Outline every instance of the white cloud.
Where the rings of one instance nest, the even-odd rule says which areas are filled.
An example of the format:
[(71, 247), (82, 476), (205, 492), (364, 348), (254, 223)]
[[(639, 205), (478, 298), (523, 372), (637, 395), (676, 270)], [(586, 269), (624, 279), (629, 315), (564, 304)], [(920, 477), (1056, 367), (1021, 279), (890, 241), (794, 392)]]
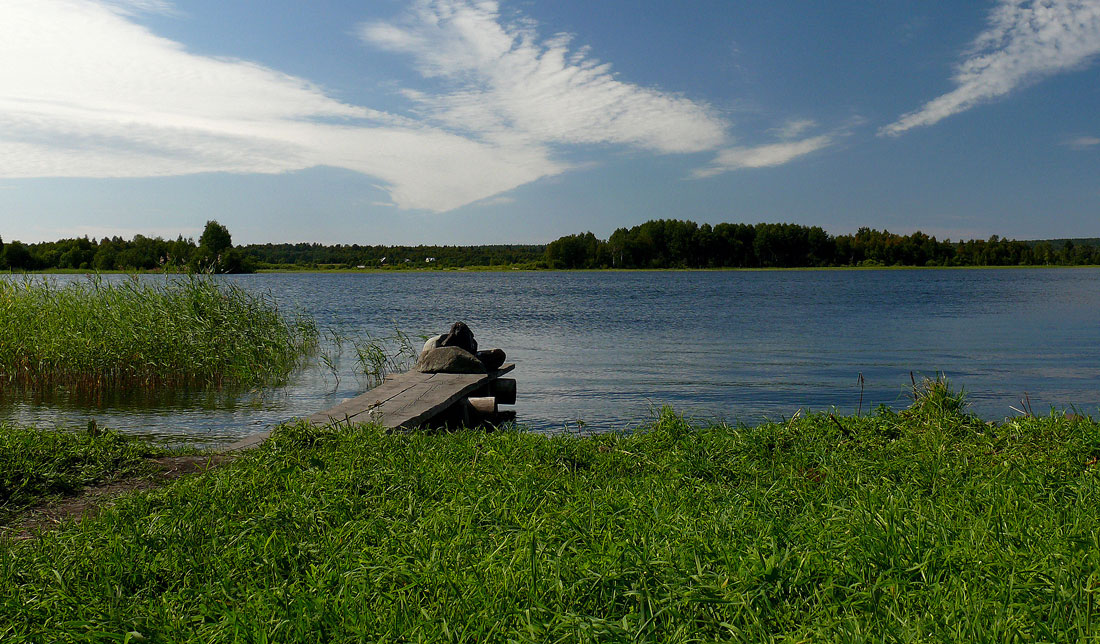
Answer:
[(1100, 138), (1093, 136), (1080, 136), (1071, 139), (1065, 142), (1066, 146), (1076, 150), (1088, 150), (1100, 145)]
[(515, 198), (506, 195), (499, 196), (484, 200), (481, 204), (488, 206), (497, 206), (510, 205), (516, 202)]
[(405, 94), (418, 105), (424, 115), (440, 125), (488, 140), (567, 144), (623, 144), (664, 153), (696, 152), (714, 149), (724, 141), (727, 124), (706, 106), (682, 97), (617, 80), (609, 66), (589, 57), (586, 50), (570, 51), (568, 36), (560, 34), (541, 43), (531, 26), (503, 24), (496, 1), (421, 0), (400, 23), (369, 23), (359, 30), (366, 43), (412, 56), (423, 76), (442, 79), (458, 86), (455, 90), (435, 95), (409, 91)]
[(816, 121), (809, 119), (795, 119), (787, 122), (782, 126), (773, 130), (777, 137), (782, 140), (787, 140), (794, 139), (817, 126)]
[(1057, 73), (1077, 68), (1087, 63), (1100, 52), (1100, 0), (1001, 0), (990, 16), (988, 29), (978, 37), (957, 67), (954, 77), (955, 89), (927, 103), (920, 109), (902, 116), (895, 122), (880, 129), (880, 135), (896, 136), (915, 127), (931, 125), (947, 117), (1006, 94), (1023, 85)]
[[(371, 44), (410, 55), (418, 71), (445, 91), (405, 90), (417, 108), (410, 116), (385, 113), (337, 100), (312, 83), (248, 61), (197, 55), (133, 22), (135, 12), (175, 12), (167, 0), (0, 0), (0, 178), (57, 177), (152, 177), (211, 172), (282, 173), (317, 166), (337, 166), (377, 178), (395, 207), (444, 211), (499, 195), (513, 188), (578, 166), (560, 159), (563, 146), (607, 143), (658, 153), (722, 152), (705, 175), (734, 168), (772, 166), (801, 155), (807, 145), (825, 146), (825, 136), (760, 148), (750, 155), (745, 148), (729, 148), (728, 123), (706, 105), (673, 94), (624, 82), (582, 48), (570, 50), (568, 37), (560, 35), (540, 41), (531, 22), (505, 25), (496, 2), (473, 0), (420, 1), (400, 21), (361, 26), (360, 35)], [(795, 122), (784, 128), (793, 137), (811, 125)]]
[(785, 164), (829, 146), (835, 140), (829, 135), (821, 135), (794, 141), (785, 141), (777, 143), (746, 147), (733, 147), (721, 150), (711, 164), (695, 171), (694, 176), (698, 178), (704, 178), (739, 169), (771, 167)]
[(108, 6), (112, 6), (124, 13), (135, 13), (139, 12), (150, 13), (155, 13), (165, 15), (172, 15), (177, 13), (173, 3), (167, 0), (107, 0)]
[[(153, 177), (205, 172), (280, 173), (324, 164), (347, 168), (379, 178), (398, 207), (447, 210), (564, 170), (567, 165), (552, 160), (541, 146), (483, 142), (400, 117), (337, 101), (309, 82), (249, 62), (198, 56), (130, 21), (118, 2), (109, 4), (87, 0), (3, 0), (0, 6), (0, 103), (0, 177)], [(171, 9), (166, 3), (129, 0), (130, 7)]]

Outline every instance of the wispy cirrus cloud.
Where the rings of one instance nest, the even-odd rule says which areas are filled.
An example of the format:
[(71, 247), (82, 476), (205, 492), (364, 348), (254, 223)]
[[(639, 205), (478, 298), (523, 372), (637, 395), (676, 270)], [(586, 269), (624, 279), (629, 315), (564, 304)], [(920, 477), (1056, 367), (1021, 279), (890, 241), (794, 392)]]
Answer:
[(1000, 0), (990, 16), (988, 29), (978, 36), (957, 66), (954, 77), (955, 89), (927, 103), (919, 109), (904, 115), (894, 122), (880, 129), (879, 135), (897, 136), (913, 128), (930, 125), (982, 103), (1003, 96), (1020, 87), (1058, 73), (1078, 68), (1090, 62), (1100, 51), (1100, 0)]
[(1069, 139), (1063, 143), (1065, 146), (1075, 150), (1087, 150), (1095, 148), (1100, 145), (1100, 138), (1093, 136), (1079, 136)]
[[(614, 145), (656, 154), (716, 153), (706, 177), (737, 168), (777, 165), (828, 144), (822, 137), (777, 143), (782, 147), (745, 154), (727, 133), (732, 125), (705, 103), (622, 80), (584, 48), (573, 49), (564, 34), (540, 40), (533, 22), (503, 20), (498, 3), (486, 0), (419, 0), (397, 20), (360, 25), (359, 34), (367, 44), (408, 55), (427, 85), (441, 89), (404, 90), (414, 108), (407, 114), (386, 113), (337, 99), (312, 82), (248, 61), (198, 55), (134, 22), (140, 12), (172, 13), (176, 8), (165, 0), (3, 0), (0, 4), (0, 154), (0, 178), (55, 177), (153, 177), (212, 172), (279, 173), (319, 166), (341, 167), (375, 177), (397, 208), (444, 211), (491, 198), (518, 186), (579, 167), (565, 157), (571, 146)], [(792, 123), (784, 131), (797, 134), (813, 125)]]
[(776, 128), (767, 131), (775, 141), (748, 146), (740, 145), (729, 146), (719, 150), (709, 164), (695, 170), (691, 175), (695, 178), (706, 178), (729, 172), (747, 169), (775, 167), (787, 164), (837, 144), (866, 122), (862, 116), (855, 115), (841, 125), (823, 133), (807, 136), (811, 131), (820, 129), (816, 121), (809, 119), (793, 119)]
[(784, 140), (794, 139), (817, 126), (817, 122), (811, 119), (794, 119), (788, 121), (780, 127), (771, 130), (779, 139)]
[(829, 135), (821, 135), (798, 140), (785, 141), (754, 146), (736, 146), (720, 150), (710, 165), (698, 169), (693, 173), (696, 178), (706, 178), (726, 172), (743, 169), (772, 167), (786, 164), (827, 147), (834, 142), (834, 137)]
[(412, 56), (424, 77), (444, 79), (459, 89), (434, 94), (406, 89), (405, 94), (431, 122), (487, 140), (522, 141), (543, 144), (620, 144), (661, 153), (715, 152), (715, 160), (692, 174), (701, 179), (740, 169), (778, 166), (830, 145), (839, 133), (792, 140), (818, 125), (808, 118), (789, 121), (772, 132), (780, 142), (753, 147), (732, 147), (731, 125), (703, 103), (617, 80), (609, 65), (591, 58), (586, 48), (570, 51), (570, 37), (561, 33), (541, 43), (531, 25), (502, 23), (498, 3), (490, 1), (472, 3), (461, 0), (422, 0), (400, 21), (362, 24), (360, 34), (366, 43)]
[(551, 144), (622, 144), (663, 153), (710, 151), (725, 140), (727, 124), (703, 103), (616, 79), (609, 65), (591, 58), (586, 49), (570, 50), (570, 37), (560, 34), (542, 42), (530, 24), (505, 24), (496, 1), (423, 0), (399, 21), (363, 24), (359, 33), (368, 44), (410, 55), (422, 75), (458, 85), (454, 91), (432, 94), (410, 91), (405, 94), (418, 105), (422, 114), (440, 125), (490, 140), (515, 140)]

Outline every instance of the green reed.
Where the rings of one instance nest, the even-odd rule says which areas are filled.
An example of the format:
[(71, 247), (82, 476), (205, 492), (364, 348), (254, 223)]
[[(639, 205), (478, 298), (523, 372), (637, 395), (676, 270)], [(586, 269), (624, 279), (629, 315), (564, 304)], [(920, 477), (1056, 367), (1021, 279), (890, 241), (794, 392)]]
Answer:
[(961, 411), (951, 390), (931, 383), (933, 394), (899, 413), (883, 408), (867, 416), (811, 414), (754, 427), (689, 422), (666, 408), (653, 423), (630, 433), (554, 437), (518, 431), (392, 434), (372, 426), (313, 427), (294, 423), (277, 428), (269, 442), (225, 467), (180, 481), (160, 491), (130, 496), (96, 517), (25, 542), (0, 542), (0, 639), (6, 642), (71, 641), (260, 642), (792, 642), (1095, 641), (1100, 627), (1100, 424), (1078, 416), (1020, 417), (991, 425)]
[(377, 336), (368, 334), (364, 337), (352, 339), (353, 346), (361, 372), (366, 376), (367, 384), (372, 387), (382, 383), (388, 374), (406, 371), (410, 369), (416, 361), (423, 344), (427, 337), (422, 335), (418, 339), (414, 336), (404, 332), (395, 326), (393, 335)]
[(395, 324), (392, 334), (375, 334), (367, 332), (360, 336), (346, 336), (333, 329), (325, 329), (323, 336), (324, 344), (318, 351), (320, 364), (334, 378), (338, 387), (340, 380), (340, 365), (345, 349), (345, 345), (350, 345), (358, 368), (353, 371), (359, 377), (366, 388), (373, 388), (382, 383), (389, 374), (407, 371), (413, 367), (427, 335), (415, 336), (400, 330)]
[(316, 344), (316, 325), (308, 315), (283, 313), (270, 295), (252, 293), (232, 283), (219, 282), (209, 276), (193, 275), (168, 279), (162, 284), (132, 279), (109, 283), (97, 276), (61, 286), (47, 279), (0, 280), (0, 381), (31, 389), (61, 385), (84, 389), (154, 387), (188, 385), (254, 385), (281, 381), (300, 364), (300, 360)]

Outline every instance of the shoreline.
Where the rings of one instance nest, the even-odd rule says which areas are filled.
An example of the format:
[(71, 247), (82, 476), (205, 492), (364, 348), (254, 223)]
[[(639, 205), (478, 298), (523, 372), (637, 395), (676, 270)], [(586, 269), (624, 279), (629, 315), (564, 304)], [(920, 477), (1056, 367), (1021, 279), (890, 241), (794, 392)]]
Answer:
[[(560, 273), (648, 273), (671, 272), (766, 272), (915, 271), (975, 270), (1078, 269), (1098, 269), (1100, 265), (1008, 265), (988, 266), (975, 265), (971, 266), (838, 266), (816, 267), (748, 267), (682, 268), (641, 268), (621, 269), (613, 268), (579, 269), (524, 268), (509, 266), (489, 266), (421, 268), (265, 268), (249, 273), (235, 273), (231, 275), (268, 274), (320, 274), (339, 273), (362, 274), (411, 273), (491, 272)], [(77, 269), (49, 269), (33, 271), (5, 271), (9, 275), (17, 276), (26, 275), (155, 275), (172, 276), (193, 274), (187, 271), (169, 272), (155, 270), (143, 271), (116, 270), (92, 271)]]
[(501, 272), (560, 273), (623, 273), (688, 272), (787, 272), (838, 271), (894, 271), (917, 270), (1003, 270), (1026, 269), (1100, 269), (1100, 265), (1027, 265), (1021, 266), (1007, 265), (1005, 266), (846, 266), (824, 267), (755, 267), (751, 268), (731, 267), (701, 268), (645, 268), (623, 269), (610, 268), (588, 269), (534, 269), (528, 268), (494, 267), (441, 268), (431, 269), (380, 269), (376, 268), (356, 269), (259, 269), (256, 273), (290, 274), (295, 273), (420, 273), (443, 272)]

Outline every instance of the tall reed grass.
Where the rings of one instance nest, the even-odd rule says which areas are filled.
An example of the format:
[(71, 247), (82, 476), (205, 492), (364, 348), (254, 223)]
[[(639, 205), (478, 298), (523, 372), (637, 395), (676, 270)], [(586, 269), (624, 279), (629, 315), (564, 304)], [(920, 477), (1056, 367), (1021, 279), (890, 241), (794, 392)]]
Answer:
[(255, 294), (234, 284), (215, 281), (211, 276), (189, 275), (155, 283), (133, 279), (112, 283), (95, 276), (63, 286), (44, 278), (0, 282), (0, 381), (30, 389), (61, 385), (84, 389), (237, 384), (247, 386), (283, 381), (317, 342), (316, 324), (307, 314), (283, 312), (270, 295)]
[(413, 336), (400, 330), (395, 324), (394, 334), (387, 336), (376, 336), (368, 335), (363, 338), (357, 338), (352, 341), (359, 367), (372, 387), (382, 383), (388, 374), (409, 370), (415, 362), (426, 336), (418, 340)]
[(416, 336), (405, 332), (395, 325), (392, 334), (373, 334), (368, 332), (360, 336), (346, 336), (333, 329), (326, 329), (324, 333), (324, 343), (319, 352), (320, 364), (327, 369), (339, 385), (341, 364), (345, 349), (349, 345), (353, 352), (357, 367), (354, 371), (355, 376), (360, 379), (367, 388), (372, 388), (381, 384), (389, 374), (407, 371), (415, 364), (423, 343), (429, 336), (423, 335)]

